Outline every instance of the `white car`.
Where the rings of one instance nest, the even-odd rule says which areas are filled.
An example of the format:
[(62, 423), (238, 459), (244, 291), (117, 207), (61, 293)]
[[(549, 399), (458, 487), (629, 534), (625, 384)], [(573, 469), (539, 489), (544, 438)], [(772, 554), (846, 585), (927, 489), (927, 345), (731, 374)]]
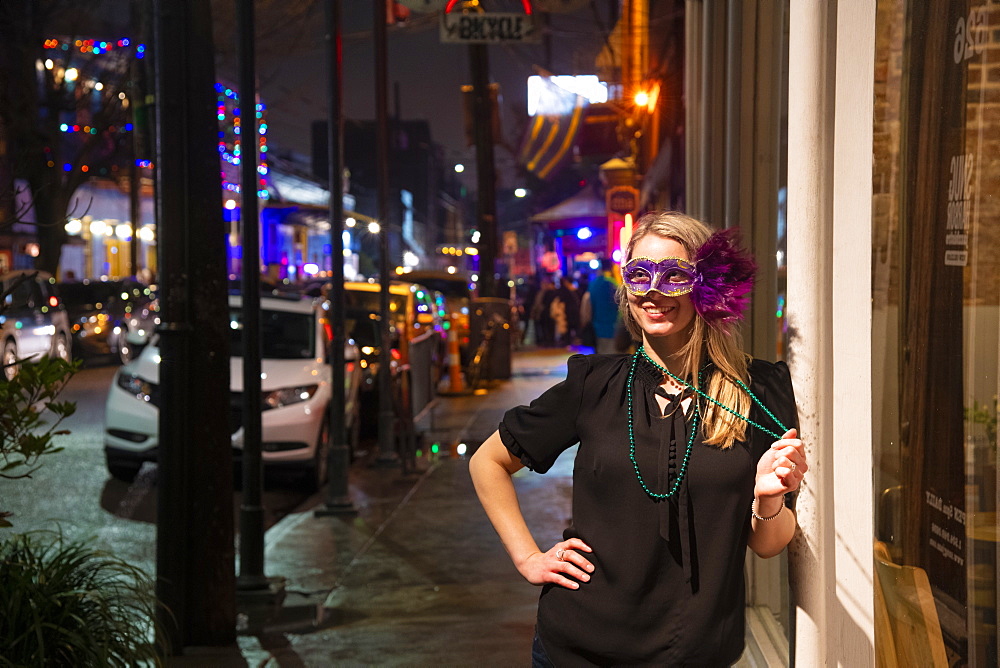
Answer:
[[(260, 318), (262, 398), (262, 457), (266, 466), (295, 466), (305, 473), (310, 487), (319, 488), (326, 482), (329, 424), (327, 414), (331, 396), (331, 369), (327, 355), (332, 334), (328, 316), (328, 301), (309, 299), (262, 297)], [(116, 479), (133, 480), (144, 462), (156, 462), (158, 444), (159, 352), (155, 339), (138, 357), (120, 368), (115, 375), (106, 403), (104, 443), (108, 470)], [(232, 332), (230, 418), (232, 444), (237, 457), (243, 446), (242, 399), (241, 297), (229, 296), (230, 324)], [(345, 417), (349, 446), (356, 449), (359, 430), (358, 411), (358, 392), (361, 378), (356, 345), (349, 339), (345, 344)]]
[(60, 299), (53, 278), (48, 274), (32, 270), (17, 270), (0, 275), (0, 351), (1, 379), (12, 380), (20, 370), (17, 362), (45, 355), (69, 361), (71, 357), (71, 342), (70, 325), (65, 306)]

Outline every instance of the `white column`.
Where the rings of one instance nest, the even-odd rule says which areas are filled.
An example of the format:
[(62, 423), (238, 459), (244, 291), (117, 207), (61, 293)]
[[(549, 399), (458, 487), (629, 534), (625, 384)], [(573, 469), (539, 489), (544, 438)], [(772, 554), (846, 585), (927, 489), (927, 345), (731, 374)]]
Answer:
[(800, 435), (807, 445), (810, 470), (798, 495), (797, 512), (801, 531), (789, 549), (790, 579), (794, 595), (795, 663), (801, 666), (825, 666), (827, 621), (833, 566), (832, 534), (833, 506), (832, 502), (833, 450), (832, 409), (826, 387), (832, 379), (831, 341), (832, 337), (832, 286), (830, 260), (833, 202), (833, 135), (834, 59), (833, 12), (837, 5), (811, 0), (790, 3), (789, 26), (788, 229), (787, 316), (790, 333), (788, 356), (799, 409)]
[(788, 351), (800, 412), (802, 436), (807, 443), (811, 469), (797, 505), (801, 531), (790, 549), (791, 577), (795, 595), (795, 664), (799, 666), (873, 666), (871, 354), (871, 315), (870, 296), (872, 133), (874, 43), (874, 3), (851, 1), (796, 0), (790, 3), (788, 212), (788, 318), (792, 336)]
[(872, 252), (874, 71), (875, 49), (875, 3), (853, 0), (838, 3), (837, 33), (845, 38), (838, 40), (834, 176), (833, 284), (834, 362), (833, 430), (836, 447), (833, 452), (835, 513), (837, 646), (830, 648), (839, 666), (874, 665), (873, 460), (872, 331)]

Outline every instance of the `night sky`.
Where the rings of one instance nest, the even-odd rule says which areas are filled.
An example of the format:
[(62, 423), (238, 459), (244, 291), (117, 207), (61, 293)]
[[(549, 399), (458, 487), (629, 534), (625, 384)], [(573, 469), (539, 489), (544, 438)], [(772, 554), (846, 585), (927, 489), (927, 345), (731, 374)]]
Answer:
[[(438, 15), (413, 13), (405, 25), (389, 27), (388, 77), (390, 116), (396, 105), (394, 86), (399, 84), (399, 106), (403, 119), (429, 119), (433, 139), (446, 147), (447, 160), (473, 165), (474, 150), (465, 146), (460, 88), (469, 81), (469, 48), (464, 45), (440, 43)], [(594, 62), (609, 22), (609, 1), (598, 2), (597, 21), (589, 3), (571, 2), (585, 7), (571, 13), (551, 14), (551, 58), (547, 57), (545, 45), (489, 46), (491, 79), (501, 85), (501, 113), (504, 141), (495, 154), (502, 179), (511, 178), (513, 161), (527, 120), (525, 101), (526, 78), (539, 66), (558, 74), (594, 73)], [(279, 54), (268, 54), (266, 30), (260, 37), (259, 74), (262, 95), (269, 109), (270, 142), (281, 151), (292, 151), (308, 157), (311, 121), (326, 118), (326, 44), (322, 10), (318, 11), (295, 41), (296, 47)], [(344, 114), (349, 119), (367, 120), (375, 118), (373, 3), (360, 0), (344, 0)], [(520, 2), (483, 1), (489, 11), (520, 11)]]
[[(295, 154), (308, 167), (311, 122), (327, 118), (326, 0), (254, 0), (257, 26), (256, 57), (260, 94), (268, 109), (269, 145), (280, 155)], [(555, 74), (595, 74), (594, 62), (613, 24), (612, 15), (621, 0), (532, 0), (537, 15), (548, 19), (548, 44), (489, 45), (491, 80), (500, 84), (503, 140), (495, 152), (501, 187), (512, 187), (515, 159), (527, 121), (526, 102), (526, 78), (540, 67)], [(396, 103), (394, 87), (399, 84), (399, 109), (404, 120), (429, 120), (433, 140), (446, 148), (446, 160), (474, 166), (474, 150), (465, 145), (460, 87), (470, 83), (468, 46), (439, 42), (440, 14), (413, 12), (405, 23), (388, 27), (388, 76), (389, 114), (393, 115)], [(375, 119), (373, 0), (341, 0), (343, 23), (344, 113), (349, 120)], [(95, 36), (136, 34), (138, 21), (124, 0), (89, 0), (78, 4), (52, 4), (62, 9), (48, 17), (48, 27), (54, 34), (69, 35), (82, 31)], [(217, 78), (234, 86), (237, 80), (235, 0), (212, 0)], [(522, 12), (521, 0), (481, 0), (489, 12)], [(443, 4), (446, 0), (402, 0), (411, 6)], [(473, 169), (466, 172), (471, 184)]]

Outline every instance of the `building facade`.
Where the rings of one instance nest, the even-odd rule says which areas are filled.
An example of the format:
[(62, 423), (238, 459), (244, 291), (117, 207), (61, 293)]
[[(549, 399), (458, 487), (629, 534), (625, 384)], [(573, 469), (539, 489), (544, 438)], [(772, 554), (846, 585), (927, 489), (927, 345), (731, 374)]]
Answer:
[(760, 665), (997, 666), (998, 656), (997, 396), (1000, 361), (1000, 4), (992, 1), (914, 0), (748, 3), (690, 0), (685, 3), (685, 192), (688, 212), (719, 226), (739, 225), (762, 262), (748, 333), (753, 355), (789, 360), (811, 469), (796, 502), (801, 530), (783, 560), (749, 561), (749, 657)]

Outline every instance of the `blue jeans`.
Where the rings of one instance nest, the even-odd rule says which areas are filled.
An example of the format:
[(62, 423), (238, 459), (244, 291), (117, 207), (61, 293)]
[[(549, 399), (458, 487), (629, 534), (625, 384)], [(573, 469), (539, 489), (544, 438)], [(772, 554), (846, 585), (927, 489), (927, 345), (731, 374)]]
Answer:
[(550, 661), (540, 640), (536, 630), (532, 645), (532, 668), (554, 668), (554, 664)]

